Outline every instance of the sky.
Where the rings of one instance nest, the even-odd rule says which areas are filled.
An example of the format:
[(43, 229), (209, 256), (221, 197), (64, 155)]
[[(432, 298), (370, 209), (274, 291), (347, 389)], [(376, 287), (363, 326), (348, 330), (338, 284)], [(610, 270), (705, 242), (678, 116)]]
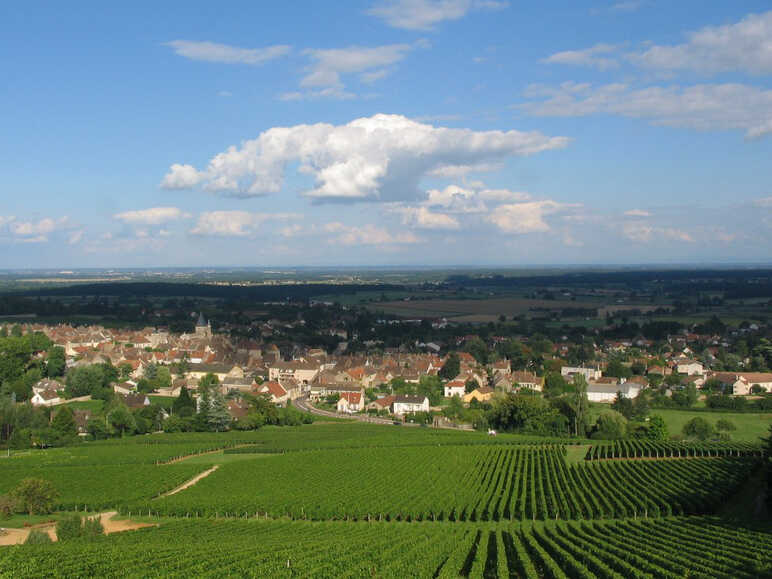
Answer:
[(768, 1), (614, 0), (602, 1), (410, 0), (242, 2), (28, 2), (0, 3), (0, 268), (455, 265), (508, 266), (583, 264), (772, 263), (772, 8)]

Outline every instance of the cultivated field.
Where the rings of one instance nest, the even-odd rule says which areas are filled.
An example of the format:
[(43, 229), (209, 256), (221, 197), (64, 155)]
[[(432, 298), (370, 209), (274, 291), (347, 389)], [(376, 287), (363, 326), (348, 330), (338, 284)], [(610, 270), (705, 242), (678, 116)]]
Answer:
[[(88, 443), (75, 447), (27, 452), (0, 459), (0, 494), (28, 475), (51, 480), (60, 492), (59, 509), (105, 513), (113, 530), (150, 527), (61, 543), (1, 547), (0, 577), (39, 576), (153, 577), (157, 576), (470, 577), (756, 577), (768, 575), (772, 561), (772, 525), (756, 521), (727, 521), (713, 514), (747, 492), (757, 493), (761, 446), (751, 442), (712, 444), (686, 443), (601, 443), (412, 428), (352, 423), (316, 424), (297, 427), (270, 427), (252, 432), (166, 434)], [(15, 517), (12, 524), (18, 528), (25, 522)]]

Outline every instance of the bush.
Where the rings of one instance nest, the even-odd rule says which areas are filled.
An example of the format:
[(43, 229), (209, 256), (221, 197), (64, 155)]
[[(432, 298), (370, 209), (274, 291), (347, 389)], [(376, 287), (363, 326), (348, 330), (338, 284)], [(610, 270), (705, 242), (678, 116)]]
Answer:
[(30, 531), (30, 532), (24, 544), (27, 545), (31, 545), (50, 544), (52, 541), (49, 535), (45, 532), (38, 530), (34, 529)]
[(91, 538), (104, 535), (104, 529), (98, 516), (83, 518), (76, 514), (72, 514), (61, 519), (57, 522), (56, 531), (58, 541), (67, 541), (78, 538)]
[(705, 440), (712, 436), (713, 432), (713, 427), (705, 418), (700, 417), (693, 418), (685, 424), (682, 430), (683, 434), (687, 437), (694, 438), (701, 440)]
[(43, 479), (31, 478), (27, 478), (22, 480), (12, 492), (12, 495), (17, 502), (18, 509), (31, 515), (50, 513), (53, 509), (55, 501), (60, 495), (51, 482)]
[(89, 537), (91, 538), (99, 536), (104, 535), (105, 532), (99, 516), (93, 516), (95, 517), (86, 518), (83, 523), (82, 534), (85, 537)]
[(623, 415), (616, 411), (612, 410), (604, 410), (599, 416), (594, 428), (591, 438), (596, 439), (612, 440), (625, 438), (627, 434), (627, 420)]
[(59, 520), (56, 525), (56, 533), (58, 541), (61, 542), (68, 541), (82, 536), (83, 532), (83, 526), (81, 517), (76, 514), (71, 514)]
[(716, 429), (720, 431), (733, 431), (737, 429), (734, 423), (727, 419), (722, 418), (717, 421), (716, 425)]
[(16, 499), (11, 495), (0, 495), (0, 518), (7, 519), (15, 514), (18, 508), (18, 503)]

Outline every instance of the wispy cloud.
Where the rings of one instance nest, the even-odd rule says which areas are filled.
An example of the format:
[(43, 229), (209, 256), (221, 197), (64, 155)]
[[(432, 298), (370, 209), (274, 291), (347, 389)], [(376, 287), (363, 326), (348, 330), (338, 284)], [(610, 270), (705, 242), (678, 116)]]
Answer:
[(382, 20), (391, 27), (409, 30), (432, 30), (438, 23), (461, 19), (471, 11), (484, 10), (500, 10), (509, 6), (508, 2), (491, 0), (384, 0), (375, 4), (367, 13)]
[(176, 54), (192, 60), (220, 63), (235, 64), (261, 65), (267, 62), (284, 56), (290, 53), (291, 49), (290, 45), (275, 45), (252, 49), (205, 41), (174, 40), (164, 44), (173, 48)]

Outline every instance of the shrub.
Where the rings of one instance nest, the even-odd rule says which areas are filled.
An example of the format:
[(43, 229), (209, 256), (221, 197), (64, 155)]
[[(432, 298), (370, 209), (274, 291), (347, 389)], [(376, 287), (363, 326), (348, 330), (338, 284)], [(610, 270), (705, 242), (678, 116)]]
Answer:
[(30, 531), (30, 532), (25, 541), (24, 545), (33, 545), (48, 544), (52, 542), (50, 536), (45, 532), (38, 530), (34, 529)]
[(82, 536), (91, 538), (103, 535), (105, 534), (104, 528), (102, 524), (99, 516), (93, 516), (85, 519), (83, 525), (82, 532)]
[(737, 429), (734, 423), (727, 419), (722, 418), (717, 421), (716, 425), (716, 429), (720, 431), (733, 431)]
[(56, 529), (57, 538), (59, 542), (68, 541), (82, 536), (83, 532), (83, 524), (80, 516), (76, 514), (72, 514), (61, 519), (57, 522)]
[(7, 519), (14, 515), (18, 508), (18, 501), (11, 495), (0, 495), (0, 518)]
[(708, 439), (713, 433), (713, 426), (705, 419), (701, 417), (695, 417), (686, 423), (683, 428), (682, 431), (685, 436), (702, 440)]

